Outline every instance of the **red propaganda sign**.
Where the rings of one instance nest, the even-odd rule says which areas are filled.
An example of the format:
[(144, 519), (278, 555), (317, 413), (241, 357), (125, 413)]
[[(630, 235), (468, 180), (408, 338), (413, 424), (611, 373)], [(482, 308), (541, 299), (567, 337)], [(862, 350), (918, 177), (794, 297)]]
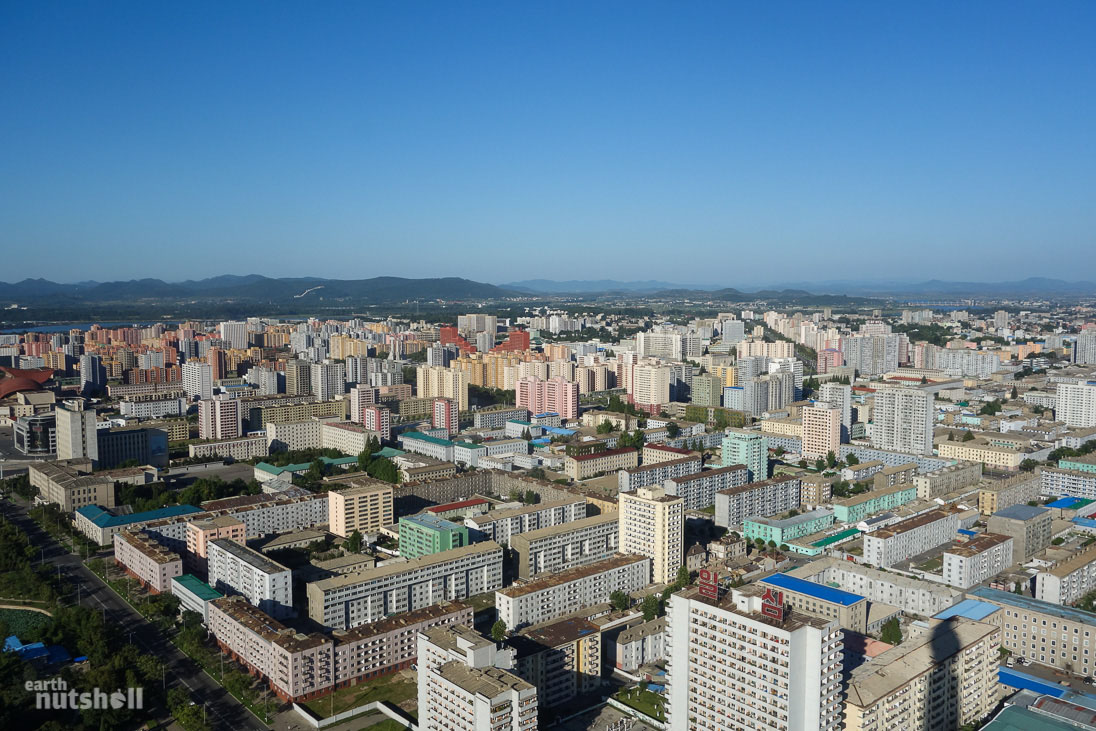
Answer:
[(701, 596), (714, 600), (718, 600), (719, 595), (718, 572), (708, 569), (702, 569), (699, 571), (698, 582), (699, 592)]
[(762, 601), (761, 612), (764, 616), (783, 621), (784, 617), (784, 613), (783, 592), (778, 591), (774, 591), (771, 587), (767, 587), (761, 601)]

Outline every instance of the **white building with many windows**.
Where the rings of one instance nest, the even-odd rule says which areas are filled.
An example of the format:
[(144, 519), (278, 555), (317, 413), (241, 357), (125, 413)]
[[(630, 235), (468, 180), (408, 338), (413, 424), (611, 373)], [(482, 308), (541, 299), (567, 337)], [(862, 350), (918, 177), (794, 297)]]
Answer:
[(672, 595), (668, 612), (667, 727), (673, 731), (713, 731), (771, 729), (790, 731), (835, 731), (841, 727), (843, 649), (841, 628), (838, 623), (788, 610), (781, 603), (762, 603), (763, 597), (743, 597), (744, 604), (737, 605), (727, 597), (718, 600), (701, 595), (700, 589), (690, 589)]
[(293, 606), (292, 573), (290, 569), (273, 561), (265, 555), (227, 538), (217, 538), (207, 543), (208, 572), (208, 583), (216, 590), (228, 594), (240, 594), (266, 614), (279, 619), (294, 615)]

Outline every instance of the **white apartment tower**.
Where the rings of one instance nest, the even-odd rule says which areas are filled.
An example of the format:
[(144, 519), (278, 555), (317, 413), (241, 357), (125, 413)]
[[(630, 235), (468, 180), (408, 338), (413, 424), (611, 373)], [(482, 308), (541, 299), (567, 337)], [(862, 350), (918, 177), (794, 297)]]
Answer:
[(213, 395), (213, 388), (212, 367), (208, 362), (194, 361), (187, 361), (182, 367), (183, 387), (189, 398), (211, 399)]
[(632, 492), (619, 493), (618, 501), (619, 549), (621, 553), (645, 556), (652, 558), (652, 582), (668, 584), (675, 582), (678, 570), (684, 563), (684, 499), (667, 494), (662, 487), (645, 487)]
[(55, 426), (57, 453), (58, 460), (78, 458), (86, 458), (98, 462), (97, 418), (94, 410), (86, 409), (86, 402), (82, 399), (68, 399), (56, 406), (55, 415), (56, 422)]
[(701, 588), (688, 589), (671, 597), (667, 620), (667, 728), (673, 731), (754, 731), (762, 728), (777, 731), (835, 731), (841, 727), (843, 648), (839, 623), (794, 612), (783, 605), (782, 592), (770, 591), (763, 597), (742, 597), (738, 606), (728, 597), (717, 599), (719, 587), (702, 577)]
[(345, 394), (346, 381), (345, 366), (344, 362), (336, 362), (328, 360), (322, 363), (311, 363), (311, 388), (318, 401), (330, 401)]
[(876, 392), (872, 432), (872, 446), (878, 449), (924, 455), (932, 454), (933, 440), (934, 395), (919, 388), (885, 387)]

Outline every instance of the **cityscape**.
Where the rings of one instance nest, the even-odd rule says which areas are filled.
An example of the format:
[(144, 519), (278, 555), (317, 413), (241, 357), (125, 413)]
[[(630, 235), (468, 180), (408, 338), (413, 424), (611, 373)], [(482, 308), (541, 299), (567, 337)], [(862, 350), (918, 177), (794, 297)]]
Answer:
[(1092, 4), (719, 4), (129, 3), (6, 4), (0, 11), (4, 147), (0, 213), (0, 729), (229, 731), (1096, 731), (1096, 149)]

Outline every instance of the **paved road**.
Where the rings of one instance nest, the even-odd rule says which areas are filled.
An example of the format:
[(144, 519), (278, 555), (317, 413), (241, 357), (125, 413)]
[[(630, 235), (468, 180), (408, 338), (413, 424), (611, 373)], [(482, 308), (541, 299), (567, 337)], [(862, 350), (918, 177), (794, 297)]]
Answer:
[(165, 678), (168, 688), (181, 684), (190, 692), (194, 701), (205, 706), (208, 722), (212, 728), (255, 731), (269, 729), (172, 644), (159, 629), (147, 622), (88, 569), (84, 566), (80, 557), (68, 552), (37, 526), (26, 514), (24, 509), (8, 501), (2, 501), (4, 514), (26, 532), (34, 545), (40, 548), (39, 560), (52, 565), (64, 581), (77, 587), (81, 605), (103, 612), (104, 617), (144, 651), (166, 662)]

